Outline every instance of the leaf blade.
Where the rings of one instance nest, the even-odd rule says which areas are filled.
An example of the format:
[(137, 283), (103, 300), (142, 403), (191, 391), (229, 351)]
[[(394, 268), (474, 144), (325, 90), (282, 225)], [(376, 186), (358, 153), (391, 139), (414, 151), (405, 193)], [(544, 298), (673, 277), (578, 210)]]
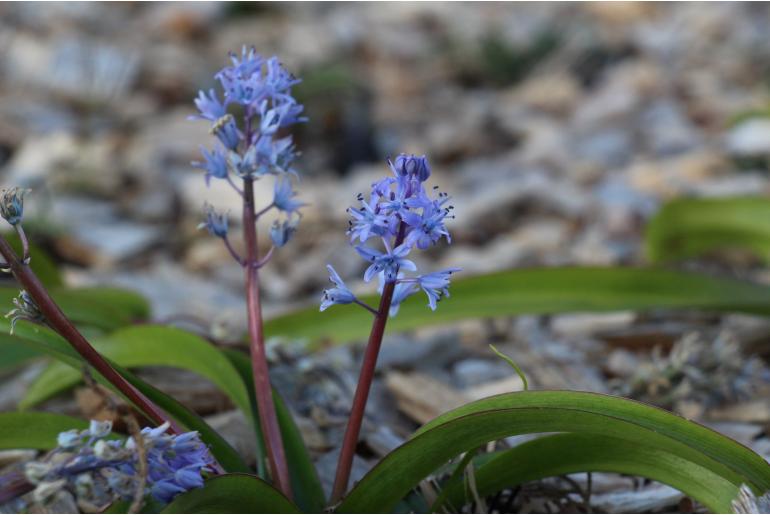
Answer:
[[(131, 368), (142, 366), (168, 366), (193, 371), (210, 380), (229, 396), (249, 419), (253, 415), (247, 389), (239, 379), (236, 371), (225, 356), (211, 344), (196, 335), (176, 328), (152, 325), (143, 325), (124, 328), (112, 333), (104, 339), (94, 340), (93, 345), (99, 353), (124, 367)], [(27, 409), (78, 383), (83, 375), (79, 371), (60, 363), (52, 363), (33, 383), (20, 403), (20, 408)]]
[[(517, 434), (559, 432), (585, 433), (624, 439), (640, 446), (653, 446), (706, 469), (736, 486), (745, 483), (752, 485), (760, 492), (770, 488), (770, 465), (752, 451), (715, 432), (662, 410), (624, 399), (582, 392), (567, 392), (529, 391), (495, 396), (468, 404), (439, 417), (419, 430), (412, 439), (388, 455), (359, 482), (337, 508), (339, 512), (380, 512), (389, 510), (418, 482), (453, 456), (490, 441)], [(723, 504), (732, 499), (720, 499)]]
[(72, 429), (84, 430), (88, 428), (89, 422), (77, 418), (53, 413), (37, 412), (2, 412), (0, 416), (0, 449), (5, 450), (22, 448), (27, 449), (48, 450), (56, 447), (58, 433)]
[[(200, 417), (171, 397), (143, 381), (118, 365), (111, 363), (112, 367), (141, 392), (181, 424), (191, 430), (198, 431), (203, 441), (209, 445), (212, 452), (224, 469), (230, 472), (250, 472), (249, 468), (243, 461), (235, 449), (228, 443)], [(0, 318), (0, 345), (13, 344), (21, 344), (61, 361), (78, 370), (83, 366), (84, 362), (65, 340), (48, 328), (24, 322), (18, 323), (16, 334), (12, 336), (8, 334), (9, 324)], [(96, 372), (92, 371), (97, 381), (109, 387), (109, 383)]]
[(766, 262), (770, 259), (770, 200), (763, 197), (729, 197), (727, 198), (688, 198), (676, 199), (668, 203), (652, 218), (647, 227), (645, 237), (645, 244), (648, 257), (652, 262), (662, 262), (694, 257), (712, 251), (738, 248), (751, 251)]
[[(760, 314), (770, 314), (770, 289), (760, 285), (738, 280), (716, 278), (703, 274), (647, 268), (558, 267), (519, 269), (466, 278), (458, 278), (451, 286), (452, 297), (443, 300), (438, 310), (432, 312), (424, 304), (424, 298), (416, 295), (406, 300), (396, 317), (389, 320), (387, 329), (399, 331), (466, 318), (566, 312), (585, 312), (656, 309), (702, 309)], [(317, 307), (311, 307), (270, 319), (264, 329), (270, 334), (296, 338), (306, 338), (314, 342), (326, 339), (341, 342), (365, 337), (370, 329), (371, 317), (367, 312), (347, 306), (334, 306), (334, 313), (319, 313)], [(364, 297), (363, 301), (372, 302), (373, 298)]]
[[(536, 439), (500, 453), (475, 471), (475, 483), (480, 496), (487, 496), (506, 488), (543, 478), (582, 472), (609, 472), (651, 478), (678, 489), (690, 497), (697, 498), (713, 512), (729, 512), (731, 507), (728, 500), (737, 496), (738, 487), (705, 468), (659, 449), (643, 449), (636, 443), (617, 438), (584, 434), (565, 433)], [(466, 503), (462, 479), (446, 484), (442, 492), (446, 492), (448, 504), (456, 506)]]

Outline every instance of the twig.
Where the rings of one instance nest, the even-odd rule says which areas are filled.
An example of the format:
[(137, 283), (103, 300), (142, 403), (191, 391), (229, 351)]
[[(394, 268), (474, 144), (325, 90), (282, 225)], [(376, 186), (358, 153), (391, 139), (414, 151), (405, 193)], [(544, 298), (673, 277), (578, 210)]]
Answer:
[(143, 436), (135, 417), (131, 413), (127, 413), (124, 417), (129, 433), (133, 438), (136, 445), (138, 466), (137, 467), (138, 479), (133, 500), (129, 508), (128, 513), (134, 514), (140, 511), (144, 500), (148, 474), (147, 455)]

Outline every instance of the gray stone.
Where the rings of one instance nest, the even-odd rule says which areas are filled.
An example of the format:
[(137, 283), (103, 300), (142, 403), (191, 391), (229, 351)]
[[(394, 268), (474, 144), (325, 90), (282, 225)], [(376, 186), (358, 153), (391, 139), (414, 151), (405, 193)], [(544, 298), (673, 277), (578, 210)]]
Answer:
[(232, 410), (205, 417), (205, 421), (231, 445), (245, 462), (253, 467), (256, 463), (256, 456), (257, 450), (256, 439), (252, 422), (247, 420), (244, 415), (240, 410)]
[(460, 388), (466, 388), (497, 380), (511, 375), (515, 373), (508, 364), (501, 360), (495, 361), (472, 358), (457, 362), (452, 369), (454, 382)]
[[(317, 459), (315, 464), (318, 475), (327, 498), (330, 497), (333, 485), (340, 453), (339, 449), (334, 450), (324, 454)], [(353, 459), (352, 467), (350, 477), (350, 483), (351, 487), (365, 475), (371, 467), (371, 464), (356, 454)]]

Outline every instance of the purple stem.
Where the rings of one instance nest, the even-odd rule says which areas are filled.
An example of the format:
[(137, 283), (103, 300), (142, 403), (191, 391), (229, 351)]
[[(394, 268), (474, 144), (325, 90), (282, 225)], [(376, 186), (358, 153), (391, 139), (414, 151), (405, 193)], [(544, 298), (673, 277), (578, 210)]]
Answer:
[[(339, 501), (346, 493), (358, 440), (370, 389), (373, 381), (378, 356), (382, 341), (396, 283), (387, 281), (384, 286), (378, 309), (375, 316), (364, 356), (361, 370), (348, 422), (344, 436), (337, 468), (331, 499), (333, 503)], [(397, 247), (404, 241), (406, 227), (402, 221), (393, 248)]]
[(140, 392), (120, 375), (90, 344), (64, 314), (29, 266), (21, 261), (4, 238), (0, 236), (0, 254), (5, 260), (15, 278), (26, 291), (34, 301), (47, 323), (61, 336), (96, 370), (109, 382), (122, 393), (157, 425), (161, 425), (167, 420), (170, 424), (171, 432), (179, 434), (184, 430), (162, 410)]
[(244, 193), (243, 222), (244, 238), (247, 250), (247, 260), (245, 268), (249, 335), (255, 391), (259, 411), (260, 424), (264, 438), (272, 477), (278, 489), (291, 499), (292, 495), (287, 463), (281, 434), (274, 405), (265, 349), (258, 276), (258, 250), (254, 204), (253, 179), (244, 179)]

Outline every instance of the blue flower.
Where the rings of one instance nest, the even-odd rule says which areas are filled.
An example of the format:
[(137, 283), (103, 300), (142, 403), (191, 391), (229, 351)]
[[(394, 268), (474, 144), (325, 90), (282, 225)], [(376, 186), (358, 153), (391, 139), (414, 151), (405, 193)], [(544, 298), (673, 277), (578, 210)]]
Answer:
[[(291, 96), (291, 87), (300, 82), (282, 66), (276, 57), (265, 59), (252, 48), (243, 47), (240, 54), (230, 54), (231, 64), (221, 69), (215, 76), (222, 88), (224, 101), (213, 89), (207, 93), (201, 91), (195, 101), (200, 114), (191, 118), (212, 121), (211, 133), (217, 137), (228, 153), (221, 152), (207, 160), (205, 164), (198, 163), (194, 166), (207, 169), (206, 181), (213, 177), (227, 177), (228, 166), (241, 178), (253, 180), (267, 174), (296, 173), (292, 166), (296, 153), (292, 136), (277, 138), (281, 129), (307, 120), (302, 114), (304, 108)], [(227, 112), (230, 104), (243, 106), (236, 110), (244, 115), (238, 124), (232, 114)]]
[(206, 203), (204, 206), (205, 218), (204, 222), (203, 222), (198, 225), (198, 229), (207, 229), (210, 234), (222, 238), (226, 238), (228, 231), (228, 219), (226, 214), (217, 212), (210, 204)]
[(250, 106), (254, 106), (266, 98), (279, 102), (291, 99), (289, 89), (300, 82), (282, 66), (275, 56), (266, 61), (257, 53), (253, 47), (247, 50), (245, 46), (242, 50), (240, 58), (236, 54), (231, 54), (232, 66), (224, 68), (214, 76), (219, 80), (228, 101)]
[(401, 303), (418, 290), (414, 283), (397, 283), (395, 287), (389, 311), (389, 316), (392, 317), (396, 316), (400, 308)]
[(205, 160), (205, 163), (197, 161), (192, 162), (192, 166), (206, 171), (205, 178), (206, 183), (208, 186), (212, 177), (220, 179), (226, 178), (228, 173), (228, 168), (227, 159), (220, 149), (215, 149), (209, 152), (203, 147), (200, 148)]
[[(78, 502), (97, 506), (109, 504), (120, 498), (128, 500), (134, 497), (138, 485), (139, 447), (132, 436), (126, 440), (106, 440), (112, 429), (110, 422), (92, 421), (88, 429), (83, 431), (72, 430), (60, 433), (57, 441), (60, 446), (38, 462), (27, 463), (25, 470), (26, 478), (39, 486), (54, 485), (73, 494)], [(156, 428), (144, 428), (140, 433), (144, 448), (147, 468), (146, 492), (160, 502), (168, 503), (178, 494), (202, 486), (204, 474), (212, 472), (214, 461), (206, 445), (201, 442), (197, 432), (174, 435), (166, 434), (169, 424), (165, 424)]]
[(224, 146), (230, 150), (235, 150), (241, 141), (242, 137), (235, 123), (234, 117), (230, 114), (226, 114), (215, 121), (211, 128), (211, 133), (216, 135), (217, 137)]
[(169, 503), (177, 495), (186, 491), (185, 488), (171, 481), (163, 480), (153, 481), (149, 491), (153, 497), (163, 503)]
[(438, 301), (444, 296), (449, 296), (450, 275), (461, 270), (460, 268), (450, 268), (441, 271), (419, 276), (416, 280), (420, 287), (428, 297), (430, 308), (435, 311)]
[(291, 238), (296, 231), (299, 223), (299, 216), (282, 221), (284, 222), (274, 221), (270, 229), (270, 237), (274, 246), (278, 248), (283, 247)]
[(30, 190), (24, 190), (17, 187), (15, 187), (8, 189), (4, 189), (0, 198), (0, 214), (10, 225), (16, 225), (22, 221), (23, 215), (23, 196)]
[(392, 170), (397, 177), (414, 178), (420, 182), (424, 182), (429, 178), (431, 171), (427, 158), (424, 155), (419, 157), (414, 155), (400, 154), (393, 162), (389, 161)]
[(399, 270), (405, 270), (416, 271), (416, 265), (411, 261), (405, 258), (411, 249), (408, 245), (400, 245), (391, 251), (386, 244), (386, 252), (384, 253), (369, 247), (359, 246), (355, 247), (356, 251), (365, 259), (371, 262), (364, 275), (364, 281), (369, 282), (378, 272), (384, 272), (384, 277), (386, 282), (391, 282), (395, 281)]
[(289, 213), (295, 212), (301, 207), (305, 205), (304, 203), (293, 199), (296, 194), (293, 190), (290, 178), (276, 178), (274, 189), (273, 205), (280, 210)]
[(218, 96), (214, 90), (210, 88), (208, 95), (203, 90), (199, 91), (198, 97), (193, 101), (201, 114), (189, 117), (192, 119), (205, 119), (213, 122), (223, 117), (226, 113), (226, 105), (219, 100)]
[(293, 99), (268, 109), (268, 101), (264, 99), (260, 105), (260, 133), (264, 135), (273, 135), (281, 128), (297, 123), (306, 121), (307, 118), (299, 116), (304, 108), (301, 104), (297, 104)]
[(322, 300), (320, 307), (320, 311), (324, 311), (331, 306), (337, 304), (349, 304), (356, 301), (356, 297), (348, 288), (331, 265), (327, 265), (327, 268), (330, 274), (330, 281), (335, 284), (335, 288), (324, 290)]
[(410, 226), (410, 230), (406, 238), (405, 243), (411, 246), (415, 245), (420, 249), (425, 249), (434, 244), (444, 235), (448, 243), (451, 243), (451, 238), (449, 233), (444, 224), (444, 220), (448, 214), (448, 209), (440, 207), (439, 202), (435, 201), (428, 206), (424, 208), (422, 214), (417, 214), (413, 212), (404, 213), (403, 220)]
[[(432, 173), (426, 156), (401, 154), (393, 161), (388, 161), (393, 174), (374, 182), (368, 199), (359, 193), (360, 208), (347, 208), (352, 217), (348, 232), (351, 238), (351, 244), (357, 240), (363, 243), (373, 236), (381, 237), (385, 248), (384, 252), (362, 245), (355, 246), (356, 252), (370, 263), (364, 274), (364, 279), (367, 283), (378, 273), (381, 283), (380, 294), (385, 283), (395, 283), (389, 314), (394, 317), (404, 300), (422, 288), (428, 296), (430, 308), (435, 309), (438, 301), (444, 296), (448, 296), (449, 276), (460, 269), (449, 269), (431, 274), (405, 278), (401, 272), (406, 271), (416, 272), (417, 267), (407, 256), (413, 248), (424, 249), (444, 238), (451, 244), (450, 236), (445, 223), (453, 206), (444, 207), (450, 198), (442, 192), (435, 198), (427, 194), (424, 185)], [(374, 312), (373, 308), (363, 305), (368, 309)]]
[[(389, 316), (392, 317), (396, 316), (400, 308), (401, 303), (407, 298), (418, 291), (417, 285), (413, 279), (404, 280), (404, 274), (399, 272), (392, 297), (389, 312)], [(379, 276), (379, 282), (378, 293), (383, 294), (385, 283), (385, 276), (384, 272), (380, 272)]]
[(365, 201), (362, 195), (359, 196), (362, 206), (360, 209), (348, 208), (348, 211), (354, 219), (349, 222), (349, 229), (347, 232), (351, 237), (351, 242), (358, 238), (363, 244), (371, 235), (377, 235), (384, 236), (388, 228), (389, 224), (386, 216), (377, 213), (378, 205), (378, 196), (372, 195), (369, 202)]

